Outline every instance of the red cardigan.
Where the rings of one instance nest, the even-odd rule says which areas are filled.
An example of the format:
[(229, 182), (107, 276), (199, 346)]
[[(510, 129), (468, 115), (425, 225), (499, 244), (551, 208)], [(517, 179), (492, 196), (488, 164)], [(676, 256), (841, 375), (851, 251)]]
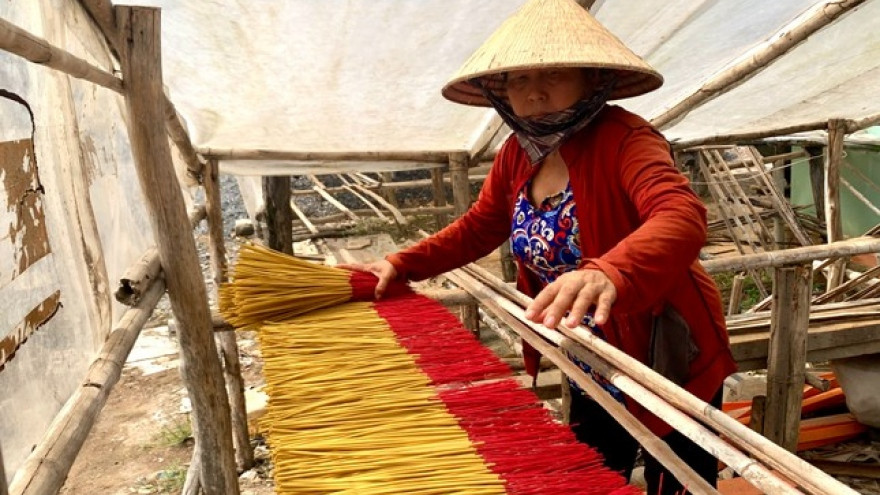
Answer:
[[(652, 317), (669, 304), (687, 321), (699, 352), (691, 365), (686, 390), (708, 402), (718, 390), (725, 377), (737, 369), (731, 354), (719, 291), (697, 259), (706, 237), (706, 209), (674, 166), (666, 140), (645, 120), (616, 106), (608, 106), (590, 124), (563, 143), (559, 151), (568, 168), (580, 227), (583, 269), (601, 269), (617, 288), (617, 297), (603, 330), (608, 342), (644, 363), (648, 357)], [(416, 245), (387, 257), (403, 279), (422, 280), (462, 266), (489, 254), (509, 236), (515, 195), (537, 171), (513, 136), (502, 147), (472, 209), (443, 230)], [(627, 398), (627, 407), (656, 433), (663, 436), (671, 430), (666, 424)], [(541, 289), (538, 279), (520, 265), (517, 288), (533, 298)], [(537, 353), (524, 343), (527, 368), (533, 375), (537, 372)]]

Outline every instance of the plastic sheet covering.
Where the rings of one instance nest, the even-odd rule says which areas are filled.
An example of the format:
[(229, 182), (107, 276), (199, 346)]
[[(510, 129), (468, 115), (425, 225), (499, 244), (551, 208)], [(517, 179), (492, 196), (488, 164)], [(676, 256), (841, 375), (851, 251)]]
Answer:
[(332, 0), (294, 0), (253, 2), (245, 0), (127, 0), (121, 3), (158, 5), (163, 8), (163, 65), (172, 100), (188, 121), (193, 140), (198, 147), (319, 151), (416, 150), (459, 150), (468, 147), (488, 111), (449, 103), (439, 95), (443, 84), (478, 45), (523, 2), (506, 0), (474, 2), (467, 0), (387, 0), (380, 2)]
[[(0, 436), (6, 473), (10, 480), (35, 445), (39, 443), (55, 415), (82, 380), (96, 353), (124, 309), (111, 298), (124, 268), (132, 264), (153, 241), (150, 225), (134, 170), (126, 128), (124, 102), (119, 94), (0, 51), (0, 171), (0, 366)], [(0, 17), (102, 67), (112, 67), (103, 38), (94, 29), (78, 2), (70, 0), (36, 0), (0, 3)]]
[(753, 77), (693, 110), (681, 121), (663, 130), (670, 139), (687, 139), (724, 134), (758, 131), (837, 118), (859, 119), (880, 113), (880, 100), (874, 96), (880, 84), (880, 0), (869, 0), (814, 34)]
[(769, 37), (814, 4), (817, 0), (789, 0), (768, 2), (764, 0), (744, 0), (735, 2), (678, 0), (614, 0), (597, 5), (596, 17), (640, 55), (648, 60), (665, 78), (664, 84), (659, 90), (621, 103), (629, 109), (649, 119), (696, 91), (708, 78)]
[[(448, 77), (522, 1), (496, 0), (475, 3), (462, 0), (391, 0), (383, 2), (352, 1), (270, 0), (258, 2), (206, 0), (154, 0), (146, 2), (163, 8), (163, 54), (166, 84), (179, 111), (186, 117), (195, 145), (214, 149), (260, 149), (306, 151), (436, 151), (469, 150), (485, 126), (487, 111), (447, 103), (438, 92)], [(710, 100), (664, 130), (674, 140), (773, 128), (836, 117), (854, 118), (878, 112), (880, 104), (862, 98), (880, 82), (875, 68), (879, 41), (877, 0), (867, 0), (864, 5), (827, 27), (731, 91)], [(693, 93), (703, 84), (803, 15), (828, 0), (798, 0), (722, 2), (710, 0), (599, 0), (592, 8), (598, 19), (666, 76), (663, 89), (621, 104), (650, 119)], [(279, 172), (306, 173), (304, 163), (279, 161), (248, 172), (248, 162), (222, 165), (228, 173), (248, 175)], [(361, 168), (392, 170), (389, 163), (362, 163)]]

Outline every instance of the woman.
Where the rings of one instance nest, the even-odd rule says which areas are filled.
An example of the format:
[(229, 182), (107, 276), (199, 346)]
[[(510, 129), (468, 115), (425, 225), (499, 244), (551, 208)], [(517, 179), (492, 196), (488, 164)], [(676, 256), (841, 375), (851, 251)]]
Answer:
[[(392, 279), (422, 280), (484, 257), (510, 236), (519, 268), (518, 289), (535, 298), (525, 315), (553, 329), (563, 318), (572, 326), (585, 319), (600, 337), (669, 377), (697, 396), (720, 406), (722, 380), (736, 369), (729, 348), (718, 288), (696, 260), (706, 236), (706, 210), (673, 164), (668, 143), (648, 122), (618, 107), (607, 105), (607, 100), (638, 95), (657, 88), (663, 79), (572, 0), (532, 0), (496, 31), (444, 88), (443, 95), (454, 102), (494, 107), (514, 133), (502, 147), (474, 205), (465, 215), (427, 240), (373, 264), (349, 266), (378, 275), (377, 298)], [(608, 413), (572, 385), (571, 419), (576, 436), (601, 452), (608, 466), (629, 475), (636, 457), (637, 443)], [(715, 485), (718, 464), (715, 459), (607, 383), (606, 387), (706, 480)], [(671, 474), (646, 455), (648, 493), (675, 493), (683, 490)], [(527, 370), (535, 376), (538, 353), (524, 344)]]

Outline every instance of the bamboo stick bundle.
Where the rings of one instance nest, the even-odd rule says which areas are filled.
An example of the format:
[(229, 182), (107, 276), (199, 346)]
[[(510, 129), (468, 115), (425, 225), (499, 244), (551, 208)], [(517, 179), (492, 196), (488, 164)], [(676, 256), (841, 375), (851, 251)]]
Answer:
[(436, 494), (555, 493), (635, 494), (639, 492), (601, 464), (601, 458), (586, 445), (578, 443), (568, 428), (555, 422), (532, 393), (519, 387), (513, 379), (482, 381), (510, 370), (438, 303), (417, 294), (404, 294), (374, 302), (350, 302), (309, 312), (283, 322), (264, 324), (258, 333), (263, 354), (269, 404), (261, 426), (267, 433), (275, 464), (276, 490), (280, 493)]
[[(221, 285), (219, 299), (220, 311), (226, 321), (239, 328), (252, 327), (268, 321), (282, 321), (318, 309), (333, 306), (352, 300), (369, 301), (372, 297), (378, 280), (372, 274), (350, 271), (310, 262), (257, 245), (245, 245), (240, 251), (238, 260), (231, 273), (231, 282)], [(394, 283), (385, 292), (389, 297), (399, 292), (409, 292), (408, 288), (402, 283)]]
[(578, 442), (569, 428), (554, 421), (532, 392), (521, 388), (510, 376), (510, 368), (483, 345), (444, 306), (399, 284), (377, 301), (371, 301), (377, 280), (373, 276), (310, 263), (258, 246), (245, 246), (234, 269), (232, 282), (223, 287), (220, 299), (223, 316), (234, 325), (257, 327), (264, 360), (268, 406), (259, 428), (267, 433), (274, 459), (277, 493), (440, 494), (536, 494), (577, 493), (626, 495), (638, 493), (624, 478), (602, 466), (601, 457), (587, 445)]

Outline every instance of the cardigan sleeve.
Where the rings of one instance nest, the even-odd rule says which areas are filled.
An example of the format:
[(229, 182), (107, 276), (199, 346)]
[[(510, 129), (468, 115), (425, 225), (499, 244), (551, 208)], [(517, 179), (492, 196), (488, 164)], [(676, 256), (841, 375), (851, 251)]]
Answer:
[(667, 143), (661, 135), (649, 126), (633, 129), (621, 145), (618, 167), (620, 185), (632, 204), (638, 216), (639, 227), (599, 258), (592, 259), (583, 267), (600, 269), (611, 279), (617, 290), (615, 309), (624, 312), (645, 310), (657, 304), (662, 298), (687, 271), (699, 254), (707, 235), (706, 208), (690, 188), (687, 180), (674, 166)]
[(512, 202), (511, 153), (509, 140), (497, 155), (476, 201), (465, 214), (437, 233), (409, 248), (387, 256), (386, 259), (394, 265), (400, 279), (409, 280), (423, 280), (463, 266), (487, 255), (504, 241), (510, 233)]

